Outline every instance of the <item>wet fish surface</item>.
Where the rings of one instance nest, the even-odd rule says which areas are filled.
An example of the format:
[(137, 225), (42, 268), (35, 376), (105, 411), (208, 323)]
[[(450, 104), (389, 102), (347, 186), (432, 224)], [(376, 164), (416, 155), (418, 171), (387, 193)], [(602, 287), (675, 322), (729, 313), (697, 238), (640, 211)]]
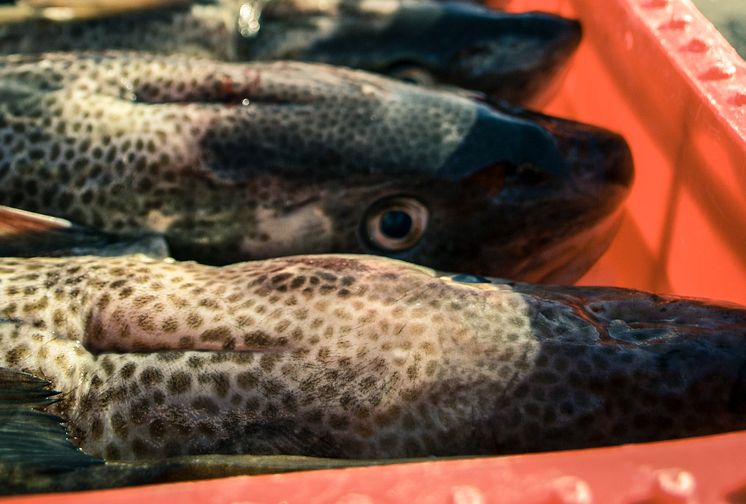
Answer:
[(132, 460), (215, 453), (285, 454), (341, 458), (389, 458), (531, 452), (659, 440), (746, 428), (746, 309), (614, 288), (558, 287), (513, 283), (469, 275), (444, 275), (419, 266), (379, 257), (322, 255), (282, 258), (217, 267), (148, 259), (143, 256), (0, 259), (0, 366), (48, 380), (62, 397), (47, 410), (62, 417), (71, 436), (87, 454), (109, 460)]
[(569, 282), (578, 278), (606, 248), (619, 222), (619, 209), (633, 178), (631, 151), (621, 137), (604, 130), (516, 109), (502, 110), (447, 93), (430, 91), (360, 72), (303, 63), (237, 64), (135, 53), (108, 53), (5, 57), (0, 62), (0, 204), (53, 215), (102, 232), (129, 238), (146, 234), (163, 236), (173, 257), (217, 264), (285, 255), (334, 252), (383, 254), (448, 271), (466, 271), (531, 281)]
[(247, 1), (224, 0), (216, 2), (198, 2), (194, 5), (93, 20), (63, 22), (37, 21), (0, 26), (0, 50), (3, 54), (59, 51), (117, 49), (187, 54), (229, 61), (268, 60), (302, 60), (354, 67), (428, 85), (456, 86), (485, 93), (494, 98), (525, 104), (539, 100), (556, 86), (567, 62), (580, 42), (581, 30), (576, 21), (541, 13), (509, 14), (471, 5), (422, 1), (378, 0), (372, 2), (359, 0), (322, 2), (301, 0)]

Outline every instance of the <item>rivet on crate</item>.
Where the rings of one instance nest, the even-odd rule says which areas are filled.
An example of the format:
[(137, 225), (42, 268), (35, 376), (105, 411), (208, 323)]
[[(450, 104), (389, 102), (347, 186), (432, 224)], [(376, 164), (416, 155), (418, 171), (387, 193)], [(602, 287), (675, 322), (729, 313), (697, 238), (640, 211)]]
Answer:
[(647, 0), (643, 5), (644, 8), (664, 8), (670, 5), (670, 0)]
[(481, 490), (473, 486), (467, 485), (455, 486), (451, 489), (452, 504), (485, 504), (486, 500)]
[(687, 52), (700, 53), (704, 53), (709, 49), (709, 45), (701, 38), (696, 37), (691, 39), (688, 43), (681, 47), (681, 50)]
[(728, 62), (721, 62), (715, 64), (698, 77), (702, 80), (709, 81), (724, 80), (732, 77), (736, 73), (736, 69), (734, 65)]
[(677, 31), (685, 29), (693, 20), (693, 16), (687, 14), (680, 16), (674, 16), (669, 20), (659, 26), (660, 29), (665, 30), (672, 30)]
[(693, 504), (697, 502), (695, 498), (696, 488), (696, 480), (694, 476), (691, 472), (677, 468), (670, 468), (657, 471), (654, 476), (650, 502), (657, 504)]
[(583, 480), (574, 476), (566, 476), (555, 479), (552, 483), (552, 495), (546, 504), (591, 504), (593, 501), (592, 493), (589, 485)]

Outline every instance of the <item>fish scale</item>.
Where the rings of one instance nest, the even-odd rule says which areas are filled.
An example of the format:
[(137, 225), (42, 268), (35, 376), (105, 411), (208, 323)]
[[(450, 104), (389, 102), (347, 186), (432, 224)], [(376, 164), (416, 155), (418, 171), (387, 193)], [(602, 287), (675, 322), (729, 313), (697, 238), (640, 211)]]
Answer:
[[(184, 57), (117, 52), (0, 57), (0, 204), (60, 217), (96, 231), (131, 241), (145, 234), (163, 237), (173, 258), (218, 264), (304, 253), (371, 253), (388, 255), (444, 270), (499, 275), (525, 280), (570, 281), (581, 275), (606, 248), (619, 222), (619, 209), (632, 181), (632, 159), (624, 139), (610, 132), (525, 112), (500, 111), (452, 94), (430, 91), (357, 71), (302, 63), (231, 64)], [(393, 247), (369, 231), (377, 216), (399, 207), (402, 200), (421, 210), (423, 225), (407, 246)]]
[[(63, 398), (49, 409), (63, 418), (74, 439), (87, 453), (113, 460), (213, 453), (293, 454), (349, 458), (378, 458), (523, 452), (653, 440), (744, 428), (746, 340), (746, 310), (733, 306), (721, 306), (618, 289), (546, 287), (475, 278), (465, 282), (418, 266), (382, 258), (350, 256), (302, 256), (216, 267), (131, 256), (114, 258), (0, 259), (0, 349), (0, 365), (48, 379)], [(602, 335), (597, 326), (617, 326)]]

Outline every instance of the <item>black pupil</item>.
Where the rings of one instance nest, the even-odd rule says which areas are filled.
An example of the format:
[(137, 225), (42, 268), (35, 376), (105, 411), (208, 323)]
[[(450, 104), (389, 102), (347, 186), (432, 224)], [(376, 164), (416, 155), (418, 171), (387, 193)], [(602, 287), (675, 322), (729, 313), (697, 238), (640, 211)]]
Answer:
[(402, 239), (408, 236), (412, 228), (412, 219), (408, 213), (400, 210), (391, 210), (386, 212), (381, 216), (380, 223), (380, 231), (386, 236), (393, 239)]

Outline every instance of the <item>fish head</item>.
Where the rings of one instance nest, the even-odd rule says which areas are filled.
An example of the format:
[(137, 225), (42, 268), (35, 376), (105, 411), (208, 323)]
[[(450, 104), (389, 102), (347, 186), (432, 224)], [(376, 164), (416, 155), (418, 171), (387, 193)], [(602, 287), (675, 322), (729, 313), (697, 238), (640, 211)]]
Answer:
[[(33, 154), (67, 141), (86, 147), (68, 152), (93, 175), (98, 164), (88, 146), (98, 141), (91, 131), (113, 131), (127, 140), (107, 151), (118, 167), (102, 181), (111, 196), (106, 202), (80, 206), (46, 204), (30, 193), (26, 206), (14, 203), (28, 193), (7, 190), (6, 201), (27, 210), (40, 211), (121, 236), (154, 232), (165, 237), (173, 257), (214, 264), (306, 253), (363, 253), (384, 255), (444, 270), (557, 282), (575, 280), (603, 251), (615, 229), (619, 209), (632, 180), (632, 160), (624, 139), (604, 130), (517, 109), (500, 108), (451, 93), (426, 89), (364, 72), (317, 64), (290, 62), (237, 64), (135, 53), (98, 55), (48, 55), (43, 60), (54, 72), (29, 57), (7, 60), (1, 84), (14, 90), (5, 104), (7, 117), (26, 118), (40, 141), (23, 145)], [(43, 183), (44, 173), (16, 169), (14, 187)], [(52, 173), (67, 173), (68, 160), (58, 156), (48, 162)], [(88, 129), (77, 127), (82, 110), (91, 111)], [(36, 89), (25, 75), (33, 70), (45, 87)], [(21, 154), (5, 150), (4, 159), (23, 159)], [(46, 115), (61, 123), (63, 128), (47, 125)], [(57, 184), (50, 191), (66, 190)]]
[[(577, 280), (605, 251), (619, 226), (622, 203), (632, 183), (633, 166), (629, 148), (621, 137), (606, 130), (530, 113), (513, 114), (476, 104), (469, 128), (464, 129), (457, 144), (442, 161), (355, 175), (322, 183), (314, 213), (328, 217), (330, 234), (334, 234), (336, 243), (326, 249), (383, 255), (448, 271), (461, 271), (533, 281), (563, 283)], [(420, 145), (417, 139), (447, 124), (447, 114), (432, 117), (432, 122), (425, 113), (409, 119), (411, 126), (399, 135), (410, 140), (382, 146), (385, 152), (395, 153), (399, 145), (423, 152), (431, 145), (446, 145), (447, 131)], [(317, 229), (305, 244), (325, 238)]]
[[(333, 252), (379, 254), (448, 271), (462, 271), (534, 281), (575, 281), (604, 251), (619, 224), (619, 209), (632, 181), (633, 165), (628, 145), (620, 136), (605, 130), (518, 109), (499, 108), (449, 93), (426, 90), (357, 71), (300, 64), (276, 63), (264, 67), (261, 77), (267, 96), (253, 96), (255, 107), (241, 124), (230, 122), (210, 126), (211, 134), (202, 140), (203, 162), (219, 180), (246, 180), (267, 188), (252, 189), (273, 194), (273, 203), (253, 213), (262, 239), (250, 238), (235, 249), (240, 253), (233, 259), (275, 257), (280, 255)], [(235, 217), (225, 229), (239, 236), (248, 229)]]
[(581, 30), (579, 22), (544, 13), (513, 14), (495, 11), (479, 6), (456, 2), (411, 2), (396, 0), (374, 0), (359, 2), (338, 1), (332, 2), (300, 1), (270, 3), (265, 7), (256, 30), (246, 43), (247, 56), (253, 59), (293, 59), (359, 68), (421, 85), (461, 87), (515, 103), (535, 103), (545, 89), (550, 89), (580, 42)]

